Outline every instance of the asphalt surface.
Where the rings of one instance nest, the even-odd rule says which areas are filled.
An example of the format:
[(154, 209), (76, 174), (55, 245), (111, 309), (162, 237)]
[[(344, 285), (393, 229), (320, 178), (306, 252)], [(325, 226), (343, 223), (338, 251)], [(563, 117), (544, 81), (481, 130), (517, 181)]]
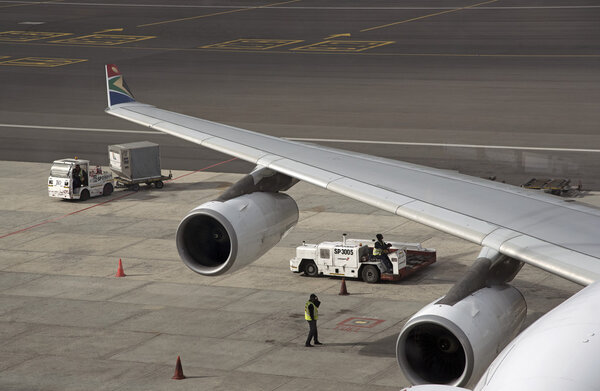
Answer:
[[(598, 167), (600, 104), (600, 9), (596, 2), (542, 1), (329, 1), (239, 2), (143, 1), (70, 1), (35, 3), (0, 1), (0, 70), (0, 160), (47, 162), (74, 155), (107, 165), (106, 145), (146, 139), (160, 144), (164, 169), (195, 169), (223, 161), (228, 157), (164, 135), (89, 131), (80, 128), (128, 130), (145, 130), (138, 126), (103, 114), (106, 103), (103, 64), (118, 63), (138, 100), (183, 113), (283, 137), (345, 140), (379, 140), (385, 144), (327, 142), (332, 146), (459, 171), (518, 184), (534, 176), (563, 177), (583, 181), (586, 188), (599, 188)], [(217, 167), (219, 171), (246, 172), (252, 167), (239, 161)], [(576, 151), (473, 148), (469, 145), (572, 149)], [(442, 146), (412, 146), (388, 145), (384, 142), (436, 143)], [(32, 125), (53, 127), (48, 129), (26, 127)], [(460, 148), (446, 144), (468, 144)]]

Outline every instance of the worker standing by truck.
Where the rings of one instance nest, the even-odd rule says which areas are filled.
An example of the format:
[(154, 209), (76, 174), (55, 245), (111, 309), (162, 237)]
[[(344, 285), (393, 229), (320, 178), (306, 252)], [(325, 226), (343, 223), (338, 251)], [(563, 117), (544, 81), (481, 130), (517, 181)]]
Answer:
[(84, 186), (85, 171), (82, 170), (79, 164), (76, 164), (72, 174), (73, 178), (73, 188), (79, 188), (83, 186)]
[(389, 271), (393, 270), (393, 266), (388, 256), (389, 248), (393, 245), (383, 241), (383, 236), (380, 232), (376, 236), (377, 240), (374, 244), (373, 255), (374, 256), (379, 258)]
[(314, 339), (314, 345), (323, 345), (318, 339), (317, 323), (318, 315), (318, 307), (320, 306), (320, 302), (317, 296), (313, 292), (308, 300), (305, 305), (305, 318), (308, 322), (309, 326), (309, 333), (305, 345), (307, 347), (312, 347), (311, 340)]

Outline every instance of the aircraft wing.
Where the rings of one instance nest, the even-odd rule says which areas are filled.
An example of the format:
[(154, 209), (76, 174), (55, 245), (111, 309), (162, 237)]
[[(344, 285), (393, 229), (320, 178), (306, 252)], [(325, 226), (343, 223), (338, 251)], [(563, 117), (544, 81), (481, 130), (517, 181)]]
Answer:
[(313, 184), (489, 248), (583, 285), (588, 285), (600, 278), (600, 211), (544, 194), (453, 172), (387, 159), (282, 139), (161, 109), (135, 101), (116, 66), (107, 64), (108, 113), (115, 116), (149, 127)]

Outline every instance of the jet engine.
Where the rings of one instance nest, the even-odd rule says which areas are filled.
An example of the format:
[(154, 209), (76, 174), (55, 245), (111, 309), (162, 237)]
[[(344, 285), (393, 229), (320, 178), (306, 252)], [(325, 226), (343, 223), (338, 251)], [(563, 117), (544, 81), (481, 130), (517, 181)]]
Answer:
[(298, 207), (294, 200), (286, 194), (266, 192), (255, 192), (223, 201), (212, 201), (201, 205), (191, 211), (179, 225), (176, 236), (176, 243), (180, 256), (186, 265), (195, 272), (205, 275), (216, 275), (243, 267), (257, 259), (273, 247), (296, 225), (299, 215)]
[(428, 305), (418, 312), (406, 323), (397, 340), (396, 353), (398, 362), (408, 380), (415, 384), (423, 384), (432, 383), (458, 387), (466, 385), (471, 379), (478, 380), (483, 373), (498, 354), (517, 334), (526, 316), (526, 303), (521, 293), (515, 288), (506, 284), (479, 289), (453, 305), (441, 304), (443, 298)]

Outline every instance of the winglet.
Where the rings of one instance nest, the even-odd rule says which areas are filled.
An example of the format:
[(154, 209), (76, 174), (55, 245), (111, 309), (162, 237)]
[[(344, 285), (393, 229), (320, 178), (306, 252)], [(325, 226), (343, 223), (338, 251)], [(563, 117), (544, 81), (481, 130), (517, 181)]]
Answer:
[(105, 67), (106, 75), (108, 105), (110, 107), (123, 103), (135, 102), (133, 95), (126, 83), (123, 76), (118, 69), (116, 65), (107, 63)]

